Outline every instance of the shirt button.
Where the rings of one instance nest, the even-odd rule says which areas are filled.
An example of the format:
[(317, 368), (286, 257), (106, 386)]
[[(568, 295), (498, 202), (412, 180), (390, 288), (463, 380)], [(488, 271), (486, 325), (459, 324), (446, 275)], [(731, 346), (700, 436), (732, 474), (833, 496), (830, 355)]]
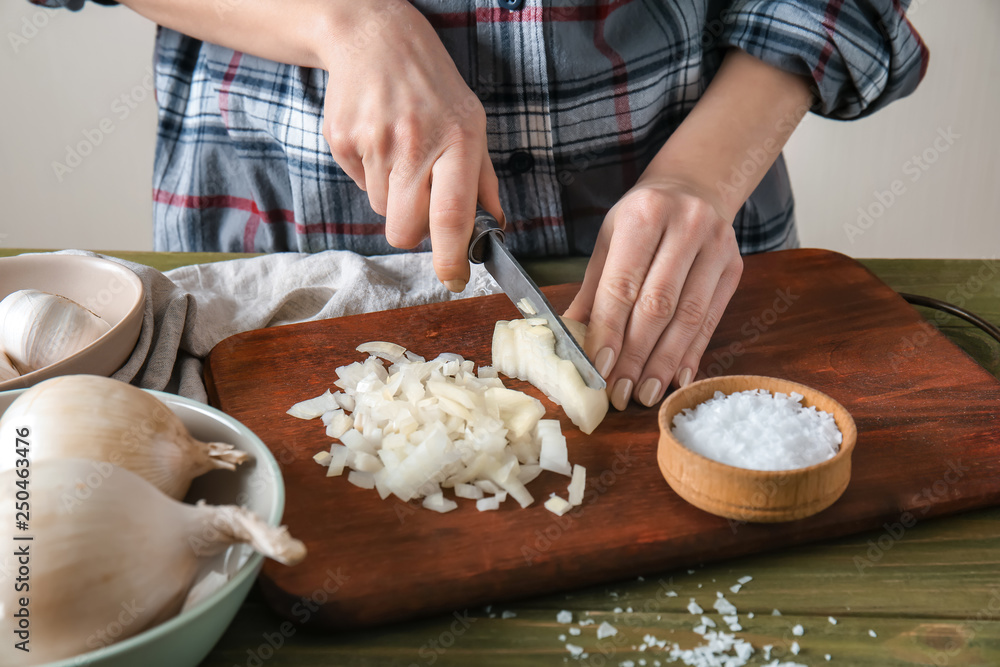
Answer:
[(521, 174), (526, 173), (534, 167), (534, 158), (528, 151), (519, 150), (512, 153), (507, 163), (507, 167), (515, 174)]
[(524, 3), (524, 0), (497, 0), (497, 3), (500, 8), (506, 9), (510, 11), (513, 11), (521, 9)]

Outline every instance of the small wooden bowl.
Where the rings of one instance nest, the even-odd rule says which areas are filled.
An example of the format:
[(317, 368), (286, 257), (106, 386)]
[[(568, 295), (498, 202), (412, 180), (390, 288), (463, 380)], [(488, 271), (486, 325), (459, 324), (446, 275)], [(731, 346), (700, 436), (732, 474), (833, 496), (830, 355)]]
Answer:
[[(696, 507), (716, 515), (740, 521), (766, 523), (797, 520), (817, 513), (833, 504), (847, 488), (851, 472), (851, 458), (857, 435), (856, 425), (848, 411), (832, 398), (810, 387), (786, 380), (762, 376), (736, 375), (710, 378), (695, 382), (671, 394), (661, 405), (659, 412), (660, 437), (657, 456), (660, 469), (667, 482), (676, 493)], [(788, 394), (795, 391), (803, 396), (801, 404), (831, 413), (843, 437), (838, 453), (831, 459), (809, 467), (779, 471), (762, 471), (739, 468), (709, 459), (685, 447), (670, 433), (674, 416), (686, 408), (691, 408), (713, 397), (716, 391), (728, 394), (753, 389), (761, 389)]]

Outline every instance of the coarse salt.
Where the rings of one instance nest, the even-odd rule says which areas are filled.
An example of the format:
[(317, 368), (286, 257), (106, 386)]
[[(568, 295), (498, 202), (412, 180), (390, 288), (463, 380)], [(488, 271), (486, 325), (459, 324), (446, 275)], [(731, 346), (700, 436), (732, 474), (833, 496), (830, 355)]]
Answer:
[(800, 394), (771, 393), (766, 390), (750, 390), (726, 395), (718, 390), (713, 397), (692, 409), (688, 407), (674, 417), (672, 433), (679, 442), (689, 449), (710, 459), (732, 466), (754, 470), (788, 470), (810, 466), (832, 458), (839, 450), (842, 436), (831, 414), (802, 404)]

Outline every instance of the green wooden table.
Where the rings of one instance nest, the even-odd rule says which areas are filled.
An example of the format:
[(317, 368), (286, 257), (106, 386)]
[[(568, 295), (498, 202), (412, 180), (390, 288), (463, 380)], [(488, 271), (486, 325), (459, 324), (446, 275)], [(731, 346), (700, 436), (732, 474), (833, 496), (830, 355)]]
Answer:
[[(759, 647), (773, 644), (772, 657), (806, 664), (887, 667), (895, 665), (1000, 665), (1000, 512), (1000, 508), (922, 522), (900, 533), (887, 530), (687, 570), (651, 572), (642, 578), (492, 607), (457, 610), (454, 614), (364, 632), (322, 635), (299, 630), (271, 612), (257, 591), (252, 592), (229, 629), (201, 667), (369, 665), (417, 666), (516, 665), (633, 665), (641, 667), (670, 664), (662, 651), (643, 649), (646, 634), (688, 648), (702, 642), (692, 629), (696, 620), (685, 607), (692, 596), (708, 610), (720, 590), (738, 607), (743, 631), (737, 634), (758, 648), (751, 665), (766, 664)], [(870, 260), (861, 261), (892, 288), (955, 302), (1000, 325), (1000, 262), (971, 260)], [(1000, 378), (1000, 344), (961, 320), (923, 309), (925, 316), (992, 373)], [(528, 267), (542, 285), (580, 280), (585, 263), (580, 260), (532, 263)], [(113, 253), (163, 269), (234, 257), (212, 254)], [(598, 641), (595, 629), (604, 620), (617, 628), (617, 634)], [(567, 641), (585, 650), (587, 657), (573, 658), (565, 647)], [(727, 590), (746, 574), (753, 577), (736, 595)], [(560, 624), (555, 616), (563, 609), (573, 612), (573, 624)], [(577, 637), (569, 633), (583, 619), (594, 619)], [(802, 648), (798, 656), (790, 652), (794, 641)], [(803, 626), (803, 636), (792, 634), (795, 625)]]

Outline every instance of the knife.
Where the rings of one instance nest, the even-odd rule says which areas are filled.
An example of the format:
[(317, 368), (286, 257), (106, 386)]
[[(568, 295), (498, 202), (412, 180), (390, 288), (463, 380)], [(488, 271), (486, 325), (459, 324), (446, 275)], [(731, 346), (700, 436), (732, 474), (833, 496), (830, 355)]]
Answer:
[(484, 266), (512, 302), (523, 312), (521, 307), (525, 300), (537, 312), (529, 316), (544, 318), (555, 336), (555, 352), (561, 358), (572, 362), (589, 388), (605, 390), (606, 383), (575, 339), (535, 283), (511, 254), (505, 244), (505, 234), (494, 216), (482, 208), (477, 208), (468, 255), (470, 262)]

